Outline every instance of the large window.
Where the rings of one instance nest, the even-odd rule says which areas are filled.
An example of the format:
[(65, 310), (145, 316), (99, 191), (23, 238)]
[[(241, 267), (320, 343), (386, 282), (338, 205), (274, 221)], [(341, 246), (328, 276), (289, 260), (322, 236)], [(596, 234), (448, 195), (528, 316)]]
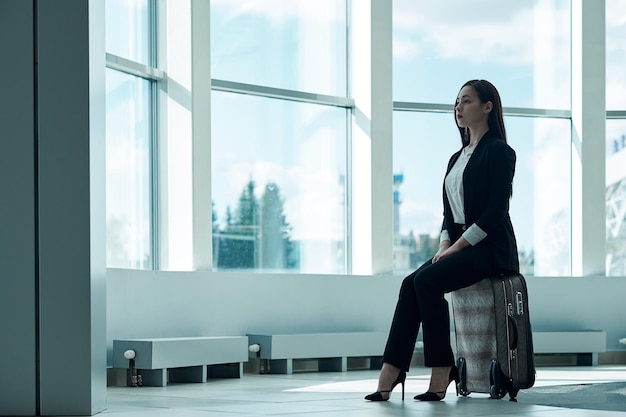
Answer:
[[(351, 264), (371, 256), (377, 270), (403, 273), (415, 268), (435, 251), (442, 217), (441, 190), (446, 161), (460, 146), (451, 108), (461, 84), (476, 77), (493, 82), (502, 95), (508, 139), (518, 158), (510, 211), (518, 240), (523, 272), (528, 275), (549, 276), (571, 275), (572, 246), (579, 253), (579, 231), (590, 215), (579, 220), (578, 189), (571, 189), (595, 167), (579, 170), (571, 136), (571, 107), (593, 93), (571, 94), (571, 56), (571, 0), (534, 0), (512, 3), (490, 0), (475, 2), (394, 0), (391, 26), (379, 19), (370, 40), (350, 34), (351, 28), (361, 28), (361, 9), (349, 10), (357, 3), (344, 0), (211, 0), (209, 13), (193, 13), (194, 7), (209, 7), (209, 3), (144, 0), (106, 0), (107, 102), (107, 253), (108, 267), (270, 271), (341, 274), (356, 270)], [(624, 97), (624, 24), (626, 9), (619, 0), (606, 0), (606, 131), (607, 275), (623, 274), (626, 269), (623, 220), (626, 216), (626, 160), (626, 101)], [(376, 105), (379, 92), (357, 82), (363, 74), (383, 74), (380, 56), (352, 63), (348, 57), (372, 50), (359, 48), (390, 29), (393, 43), (393, 132), (389, 132), (393, 161), (383, 156), (376, 159), (376, 169), (392, 167), (393, 178), (386, 185), (357, 174), (360, 164), (367, 166), (367, 152), (352, 159), (352, 129), (367, 136), (370, 117), (379, 118), (381, 113), (367, 114), (369, 92)], [(354, 242), (350, 232), (373, 229), (380, 235), (383, 219), (363, 219), (354, 203), (362, 189), (368, 204), (393, 189), (393, 230), (380, 238), (393, 243), (394, 264), (370, 242)], [(197, 88), (202, 75), (207, 73), (206, 88)], [(391, 206), (375, 206), (384, 216)], [(357, 243), (370, 247), (350, 253)], [(576, 36), (574, 50), (580, 50), (580, 39)], [(202, 28), (207, 33), (191, 39)], [(208, 216), (214, 220), (210, 231)]]
[(521, 272), (527, 275), (554, 276), (567, 276), (571, 274), (571, 196), (572, 192), (571, 161), (571, 121), (565, 118), (561, 119), (505, 116), (508, 142), (516, 151), (517, 158), (510, 212), (518, 244)]
[(436, 2), (396, 1), (393, 10), (394, 116), (394, 201), (395, 207), (394, 270), (399, 273), (414, 269), (436, 252), (442, 220), (442, 184), (448, 159), (461, 145), (452, 114), (452, 105), (462, 84), (473, 78), (488, 79), (499, 89), (505, 109), (505, 122), (509, 143), (517, 152), (517, 164), (511, 208), (511, 215), (518, 241), (522, 272), (528, 275), (566, 275), (570, 273), (571, 234), (570, 103), (570, 1), (536, 1), (511, 4), (493, 0), (465, 4), (447, 0)]
[(106, 2), (106, 44), (108, 68), (106, 72), (106, 177), (107, 267), (146, 269), (154, 268), (154, 212), (152, 187), (153, 169), (152, 143), (155, 133), (153, 127), (153, 81), (149, 79), (146, 70), (154, 58), (152, 52), (151, 20), (152, 2), (148, 0), (123, 1), (113, 0)]
[(606, 248), (607, 254), (607, 275), (613, 275), (626, 276), (626, 270), (626, 119), (619, 120), (608, 120), (606, 125), (607, 137), (606, 183), (607, 187), (606, 192), (607, 208), (606, 206), (607, 244)]
[(453, 104), (459, 88), (467, 80), (477, 78), (490, 80), (498, 88), (505, 106), (517, 107), (570, 109), (570, 11), (569, 0), (540, 0), (516, 2), (505, 2), (497, 0), (483, 0), (478, 2), (394, 0), (393, 5), (393, 47), (394, 101)]
[(606, 0), (606, 102), (608, 113), (611, 119), (607, 120), (606, 129), (607, 140), (606, 145), (606, 190), (607, 258), (606, 263), (607, 275), (626, 276), (626, 98), (623, 92), (626, 91), (626, 46), (623, 41), (626, 36), (626, 26), (624, 22), (626, 18), (626, 3), (618, 0)]
[(346, 195), (348, 112), (347, 108), (346, 5), (344, 0), (284, 1), (267, 2), (249, 1), (244, 2), (214, 1), (211, 10), (211, 68), (215, 86), (219, 86), (212, 96), (212, 136), (213, 266), (219, 270), (291, 271), (311, 273), (346, 273)]
[(606, 22), (606, 100), (607, 110), (626, 110), (626, 95), (622, 92), (626, 91), (626, 44), (624, 40), (626, 37), (626, 3), (621, 0), (605, 0)]
[(108, 69), (106, 73), (107, 97), (107, 138), (106, 149), (107, 191), (106, 195), (107, 225), (107, 266), (145, 269), (151, 266), (151, 244), (150, 165), (151, 158), (150, 149), (151, 120), (150, 113), (150, 87), (148, 81), (116, 71)]
[(212, 185), (214, 208), (214, 266), (218, 269), (253, 268), (263, 270), (290, 270), (304, 272), (344, 273), (345, 260), (345, 241), (346, 113), (346, 109), (220, 92), (215, 92), (213, 96), (212, 153)]
[(247, 1), (213, 0), (211, 4), (211, 64), (212, 78), (327, 95), (345, 96), (347, 85), (346, 0), (303, 0)]
[[(393, 159), (394, 174), (394, 270), (403, 273), (414, 270), (435, 254), (439, 244), (439, 233), (441, 229), (443, 208), (442, 201), (442, 183), (449, 156), (460, 147), (460, 139), (451, 113), (394, 112), (394, 136)], [(425, 153), (425, 149), (432, 150)]]
[[(516, 150), (517, 162), (510, 213), (517, 237), (522, 273), (529, 275), (566, 275), (570, 273), (570, 237), (571, 185), (569, 120), (508, 116), (505, 120), (509, 144)], [(395, 214), (398, 219), (395, 223), (394, 270), (404, 273), (414, 269), (433, 256), (438, 248), (443, 209), (441, 196), (445, 170), (449, 157), (460, 148), (460, 138), (451, 113), (405, 112), (396, 112), (394, 116), (394, 153), (395, 185), (397, 192), (394, 203), (396, 207)]]
[(150, 65), (152, 57), (151, 51), (152, 47), (151, 24), (150, 16), (153, 8), (150, 0), (107, 0), (105, 4), (106, 40), (106, 51), (114, 55), (136, 62), (146, 65)]

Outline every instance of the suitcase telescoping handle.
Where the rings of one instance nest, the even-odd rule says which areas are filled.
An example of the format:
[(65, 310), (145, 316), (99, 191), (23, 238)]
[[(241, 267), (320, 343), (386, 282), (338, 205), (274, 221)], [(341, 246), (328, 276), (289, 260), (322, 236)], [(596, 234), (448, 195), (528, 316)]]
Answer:
[(513, 337), (511, 343), (511, 349), (517, 349), (518, 341), (518, 328), (517, 321), (515, 317), (511, 317), (511, 321), (513, 330)]

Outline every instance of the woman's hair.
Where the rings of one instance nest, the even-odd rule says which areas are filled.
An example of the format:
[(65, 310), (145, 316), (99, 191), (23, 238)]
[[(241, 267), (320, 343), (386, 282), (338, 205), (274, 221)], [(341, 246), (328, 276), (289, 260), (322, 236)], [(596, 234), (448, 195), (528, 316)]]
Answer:
[[(476, 91), (481, 103), (492, 102), (493, 107), (488, 116), (488, 126), (490, 131), (498, 136), (505, 142), (507, 141), (505, 128), (503, 118), (503, 111), (500, 96), (495, 86), (488, 81), (475, 79), (467, 82), (461, 87), (470, 86)], [(466, 128), (459, 127), (457, 123), (462, 140), (463, 146), (469, 145), (469, 133)]]

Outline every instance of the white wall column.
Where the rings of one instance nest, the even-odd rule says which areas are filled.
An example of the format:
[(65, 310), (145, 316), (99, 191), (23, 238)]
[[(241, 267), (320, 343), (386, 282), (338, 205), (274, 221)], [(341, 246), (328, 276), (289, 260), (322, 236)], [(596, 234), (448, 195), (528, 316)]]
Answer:
[(573, 0), (572, 5), (572, 137), (573, 144), (572, 159), (572, 276), (605, 275), (606, 267), (606, 195), (605, 142), (606, 138), (605, 59), (605, 0)]
[(160, 195), (161, 269), (189, 271), (193, 269), (194, 261), (193, 164), (192, 118), (191, 25), (191, 0), (161, 0), (159, 4), (159, 14), (166, 21), (166, 29), (159, 40), (159, 68), (167, 72), (167, 77), (160, 94), (161, 117), (160, 144)]
[(351, 208), (352, 226), (352, 274), (378, 274), (391, 272), (393, 268), (393, 206), (392, 129), (393, 110), (392, 91), (392, 2), (385, 0), (361, 0), (351, 2), (350, 65), (351, 93), (355, 100), (355, 109), (352, 119), (352, 201)]
[(206, 0), (159, 0), (159, 23), (167, 29), (159, 31), (159, 68), (167, 72), (167, 79), (162, 83), (159, 94), (160, 134), (159, 148), (160, 184), (160, 217), (161, 245), (160, 250), (161, 270), (210, 270), (212, 266), (212, 231), (210, 111), (211, 84), (210, 71), (210, 2)]
[(192, 114), (193, 206), (193, 270), (212, 270), (212, 210), (211, 187), (211, 78), (210, 65), (210, 2), (206, 0), (191, 0), (191, 34)]

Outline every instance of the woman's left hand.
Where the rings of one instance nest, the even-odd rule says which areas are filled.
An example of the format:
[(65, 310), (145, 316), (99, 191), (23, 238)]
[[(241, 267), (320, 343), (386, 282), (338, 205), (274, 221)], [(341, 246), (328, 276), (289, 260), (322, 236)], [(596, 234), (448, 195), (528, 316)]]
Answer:
[(458, 252), (467, 247), (471, 245), (462, 236), (452, 245), (440, 253), (439, 252), (435, 258), (434, 257), (432, 262), (435, 263), (440, 260), (454, 254), (454, 253)]

